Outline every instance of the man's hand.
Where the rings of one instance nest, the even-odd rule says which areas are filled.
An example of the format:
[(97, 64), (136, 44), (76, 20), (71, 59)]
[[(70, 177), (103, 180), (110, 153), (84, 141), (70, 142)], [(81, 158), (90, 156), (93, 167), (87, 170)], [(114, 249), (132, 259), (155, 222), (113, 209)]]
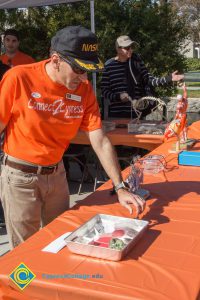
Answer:
[(139, 196), (129, 192), (128, 190), (123, 189), (119, 189), (117, 192), (118, 198), (121, 205), (129, 210), (130, 214), (132, 214), (132, 208), (130, 204), (132, 204), (135, 206), (136, 210), (136, 217), (144, 210), (145, 206), (146, 203), (145, 203), (144, 199)]
[(124, 92), (122, 93), (120, 93), (120, 100), (123, 102), (128, 102), (129, 101), (129, 97), (128, 93)]
[(184, 79), (184, 75), (182, 74), (176, 74), (178, 73), (177, 69), (176, 71), (172, 73), (172, 81), (176, 81), (176, 82)]
[[(99, 129), (87, 132), (86, 131), (87, 136), (88, 136), (92, 146), (98, 157), (107, 174), (111, 179), (114, 185), (115, 186), (122, 182), (122, 178), (121, 173), (116, 154), (112, 145), (109, 139), (105, 134), (102, 129)], [(132, 204), (135, 206), (137, 215), (143, 211), (145, 206), (145, 201), (140, 196), (132, 194), (127, 190), (121, 188), (117, 190), (117, 193), (120, 204), (128, 209), (131, 214), (132, 212), (132, 208), (130, 204)]]

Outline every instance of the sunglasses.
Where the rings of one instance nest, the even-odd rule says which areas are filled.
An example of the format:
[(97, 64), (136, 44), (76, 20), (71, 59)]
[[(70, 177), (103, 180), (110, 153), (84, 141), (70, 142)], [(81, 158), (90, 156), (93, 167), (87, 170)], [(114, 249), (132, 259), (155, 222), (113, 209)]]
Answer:
[(86, 73), (86, 71), (78, 67), (70, 61), (62, 56), (60, 55), (58, 56), (64, 61), (68, 63), (71, 67), (74, 73), (81, 75), (85, 73)]

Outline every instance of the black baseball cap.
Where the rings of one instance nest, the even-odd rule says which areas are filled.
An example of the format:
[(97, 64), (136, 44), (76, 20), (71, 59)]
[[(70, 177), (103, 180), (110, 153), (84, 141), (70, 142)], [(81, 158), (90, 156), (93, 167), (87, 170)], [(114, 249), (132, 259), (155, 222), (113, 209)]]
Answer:
[(101, 61), (98, 56), (98, 49), (97, 38), (95, 34), (89, 30), (79, 25), (80, 26), (69, 26), (62, 29), (58, 31), (51, 41), (51, 50), (57, 52), (81, 69), (87, 71), (96, 72), (103, 71), (104, 67), (103, 63)]
[(8, 35), (14, 36), (19, 40), (20, 39), (19, 36), (19, 32), (17, 30), (13, 29), (7, 29), (4, 33), (4, 37), (6, 37)]

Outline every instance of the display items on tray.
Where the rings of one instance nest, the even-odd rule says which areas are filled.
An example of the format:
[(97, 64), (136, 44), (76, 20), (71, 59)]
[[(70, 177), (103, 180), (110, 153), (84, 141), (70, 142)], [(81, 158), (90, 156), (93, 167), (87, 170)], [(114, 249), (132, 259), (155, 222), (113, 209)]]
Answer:
[(65, 240), (68, 248), (73, 252), (79, 254), (102, 258), (116, 261), (121, 259), (132, 247), (143, 232), (147, 228), (148, 222), (146, 221), (140, 220), (114, 216), (102, 214), (98, 214), (91, 219), (69, 235)]
[(98, 234), (95, 236), (94, 240), (90, 242), (90, 245), (92, 245), (109, 248), (118, 250), (122, 250), (131, 240), (135, 235), (136, 237), (137, 232), (130, 228), (118, 228), (120, 229), (115, 229), (114, 231), (110, 233)]
[(102, 227), (100, 231), (98, 231), (99, 225), (98, 221), (92, 229), (86, 232), (84, 236), (79, 236), (74, 238), (73, 241), (85, 244), (102, 247), (114, 249), (118, 250), (122, 250), (137, 234), (137, 231), (129, 227), (121, 227), (118, 223), (118, 229), (113, 229), (113, 224), (112, 224), (108, 222), (104, 229), (103, 221), (101, 224)]

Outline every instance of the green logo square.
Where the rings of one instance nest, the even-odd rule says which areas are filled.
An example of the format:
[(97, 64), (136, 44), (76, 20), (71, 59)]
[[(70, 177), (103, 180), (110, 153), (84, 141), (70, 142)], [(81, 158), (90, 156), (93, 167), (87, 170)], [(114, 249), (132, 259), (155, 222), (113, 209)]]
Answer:
[(36, 276), (24, 263), (21, 263), (20, 265), (15, 268), (13, 272), (9, 275), (10, 279), (22, 290), (30, 284)]

